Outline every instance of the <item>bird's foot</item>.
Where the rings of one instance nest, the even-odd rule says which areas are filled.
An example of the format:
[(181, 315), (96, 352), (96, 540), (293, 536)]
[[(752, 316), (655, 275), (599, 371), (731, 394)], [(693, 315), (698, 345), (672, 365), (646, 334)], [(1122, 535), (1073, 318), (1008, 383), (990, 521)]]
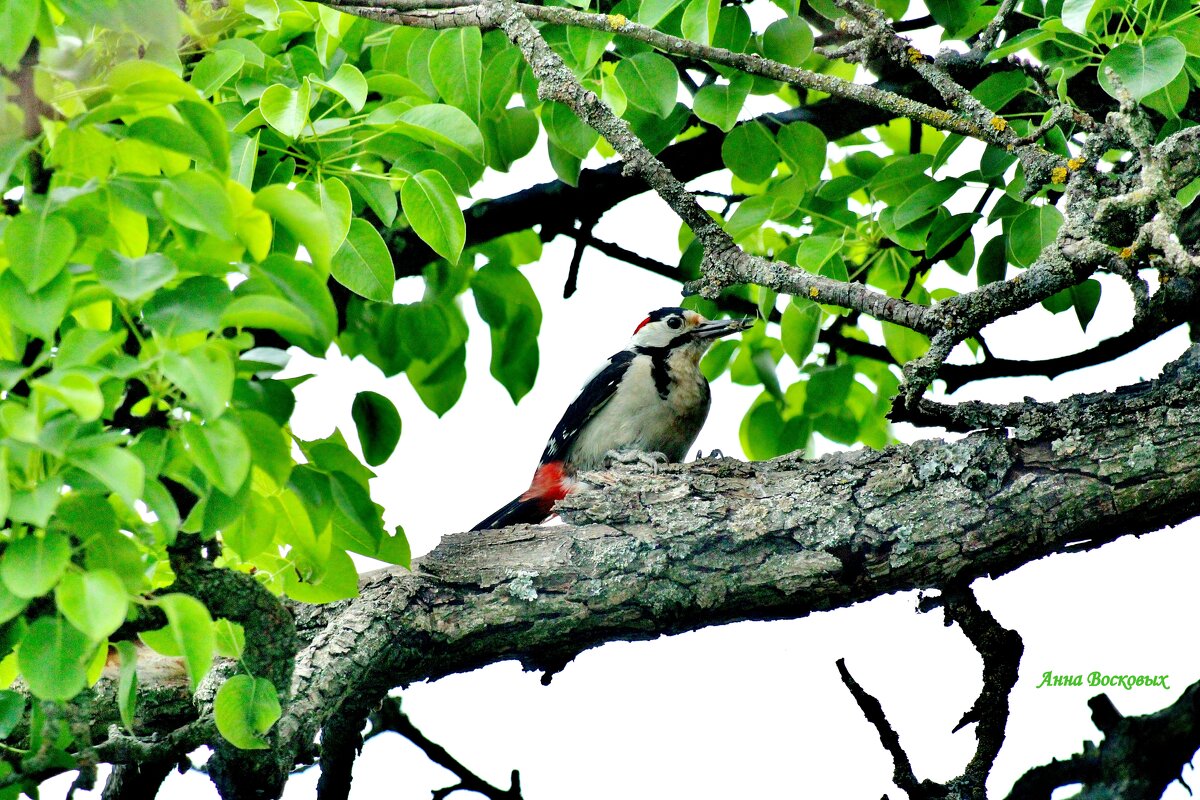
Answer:
[[(708, 459), (719, 459), (724, 457), (723, 452), (717, 448), (709, 452)], [(698, 450), (696, 456), (696, 460), (702, 460), (706, 458), (704, 455), (702, 450)]]
[(669, 463), (666, 455), (660, 452), (624, 451), (609, 450), (605, 454), (605, 459), (608, 464), (618, 463), (623, 464), (640, 463), (648, 467), (656, 474), (660, 464)]

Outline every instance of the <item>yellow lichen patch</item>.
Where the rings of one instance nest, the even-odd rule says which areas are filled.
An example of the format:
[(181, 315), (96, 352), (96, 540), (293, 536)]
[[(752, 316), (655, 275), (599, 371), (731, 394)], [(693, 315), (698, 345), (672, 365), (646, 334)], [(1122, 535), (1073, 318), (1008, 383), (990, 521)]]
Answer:
[(906, 52), (911, 63), (916, 64), (924, 60), (924, 56), (920, 51), (913, 47), (909, 47)]
[(1119, 256), (1123, 259), (1128, 259), (1132, 257), (1133, 251), (1133, 247), (1123, 247), (1119, 252)]
[(1067, 169), (1064, 167), (1056, 167), (1051, 170), (1051, 182), (1059, 184), (1065, 183), (1067, 176)]
[(997, 131), (1001, 132), (1007, 129), (1008, 125), (1007, 121), (999, 117), (993, 117), (989, 122), (990, 127)]
[(628, 20), (626, 16), (622, 14), (612, 14), (607, 16), (608, 23), (611, 29), (617, 30), (623, 27), (627, 24)]
[(817, 287), (812, 287), (809, 291), (809, 296), (814, 299), (818, 297), (819, 291)]
[(1070, 159), (1067, 163), (1067, 167), (1071, 170), (1077, 170), (1085, 164), (1085, 160), (1080, 157)]

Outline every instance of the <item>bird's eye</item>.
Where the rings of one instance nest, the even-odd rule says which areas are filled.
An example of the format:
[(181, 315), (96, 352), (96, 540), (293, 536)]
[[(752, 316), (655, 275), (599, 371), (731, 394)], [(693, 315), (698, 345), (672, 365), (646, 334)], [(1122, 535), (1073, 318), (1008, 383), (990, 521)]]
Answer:
[(682, 320), (678, 317), (671, 317), (667, 319), (667, 324), (670, 328), (675, 329), (679, 329), (683, 324)]

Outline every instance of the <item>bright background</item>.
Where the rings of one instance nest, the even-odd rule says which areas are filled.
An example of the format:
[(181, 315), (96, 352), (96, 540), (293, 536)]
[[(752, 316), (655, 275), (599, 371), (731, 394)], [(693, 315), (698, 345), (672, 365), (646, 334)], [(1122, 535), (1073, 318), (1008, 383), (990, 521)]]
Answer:
[[(419, 728), (481, 776), (504, 789), (511, 769), (520, 768), (525, 800), (630, 798), (829, 797), (854, 798), (903, 797), (891, 784), (892, 762), (837, 675), (834, 661), (844, 657), (855, 679), (879, 698), (921, 778), (946, 780), (959, 774), (975, 750), (974, 727), (950, 734), (981, 688), (980, 659), (958, 628), (944, 628), (941, 611), (921, 615), (911, 591), (793, 621), (726, 625), (648, 642), (610, 644), (581, 654), (546, 687), (512, 661), (405, 689), (402, 706)], [(399, 447), (371, 487), (389, 525), (404, 525), (415, 556), (427, 552), (447, 533), (465, 530), (524, 489), (553, 425), (592, 372), (623, 344), (647, 311), (679, 301), (679, 285), (589, 250), (584, 256), (576, 296), (560, 300), (574, 241), (561, 237), (546, 246), (541, 262), (523, 268), (543, 303), (540, 378), (518, 407), (488, 374), (488, 331), (469, 301), (468, 381), (461, 401), (440, 420), (425, 408), (402, 376), (386, 380), (374, 366), (333, 353), (322, 361), (296, 351), (289, 373), (317, 375), (299, 388), (293, 431), (302, 438), (323, 438), (336, 427), (356, 445), (350, 410), (355, 393), (369, 388), (393, 398), (405, 423)], [(1035, 688), (1042, 674), (1168, 674), (1170, 689), (1107, 690), (1120, 712), (1137, 715), (1167, 706), (1199, 677), (1190, 611), (1200, 605), (1194, 566), (1200, 553), (1194, 521), (1176, 529), (1118, 541), (1097, 551), (1044, 559), (1003, 577), (974, 583), (981, 604), (1024, 638), (1025, 652), (1004, 745), (992, 774), (990, 795), (1001, 797), (1027, 768), (1080, 752), (1084, 740), (1100, 741), (1085, 703), (1099, 688)], [(1076, 352), (1129, 327), (1133, 305), (1122, 282), (1103, 278), (1104, 295), (1086, 335), (1070, 311), (1054, 317), (1038, 307), (991, 325), (983, 333), (997, 357), (1038, 359)], [(1183, 329), (1113, 363), (1050, 379), (1005, 379), (969, 385), (951, 399), (1052, 401), (1082, 391), (1100, 391), (1152, 377), (1189, 345)], [(457, 780), (398, 735), (372, 739), (357, 762), (351, 798), (422, 799)], [(645, 193), (604, 216), (594, 235), (671, 264), (677, 262), (679, 221), (657, 197)], [(760, 389), (732, 385), (726, 375), (713, 385), (713, 412), (695, 447), (742, 458), (737, 426)], [(511, 175), (491, 174), (482, 186), (494, 198), (554, 177), (541, 144)], [(208, 798), (217, 796), (206, 776), (193, 772), (169, 777), (160, 797)], [(289, 782), (286, 800), (314, 798), (318, 771), (312, 769)], [(970, 282), (942, 267), (926, 285), (968, 290)], [(410, 278), (397, 283), (397, 302), (419, 299), (422, 281)], [(761, 0), (748, 6), (758, 31), (778, 12)], [(894, 429), (904, 442), (943, 434), (901, 424)], [(728, 190), (727, 178), (707, 175), (691, 187)], [(63, 796), (70, 779), (65, 775), (44, 788), (44, 797)], [(968, 210), (978, 195), (965, 191), (952, 211)], [(764, 103), (743, 113), (751, 117), (772, 107)], [(1166, 797), (1188, 796), (1176, 782)], [(979, 157), (965, 145), (955, 158)], [(916, 41), (928, 53), (938, 44)]]

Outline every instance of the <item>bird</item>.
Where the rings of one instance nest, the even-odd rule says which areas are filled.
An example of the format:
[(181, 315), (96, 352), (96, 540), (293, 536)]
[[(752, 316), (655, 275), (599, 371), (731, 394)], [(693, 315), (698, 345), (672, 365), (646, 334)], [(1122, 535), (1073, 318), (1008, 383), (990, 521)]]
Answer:
[(587, 382), (577, 398), (569, 405), (547, 442), (528, 489), (472, 528), (473, 532), (525, 523), (539, 523), (550, 517), (553, 505), (576, 487), (578, 473), (600, 469), (610, 457), (625, 461), (660, 454), (669, 462), (681, 462), (695, 440), (709, 412), (711, 397), (708, 383), (698, 366), (701, 358), (716, 339), (750, 328), (753, 319), (709, 320), (694, 311), (678, 307), (665, 307), (650, 312), (637, 326), (626, 348), (613, 355)]

